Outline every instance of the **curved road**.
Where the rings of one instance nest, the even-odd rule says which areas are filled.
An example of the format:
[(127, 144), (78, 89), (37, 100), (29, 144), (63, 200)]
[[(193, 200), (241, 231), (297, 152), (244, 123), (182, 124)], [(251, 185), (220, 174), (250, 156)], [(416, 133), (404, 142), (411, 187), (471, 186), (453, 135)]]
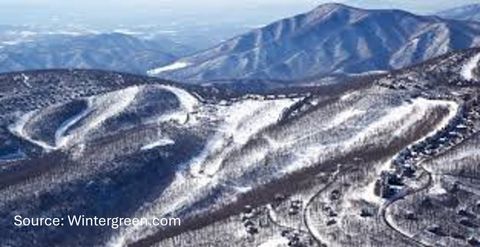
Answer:
[(318, 196), (331, 186), (333, 184), (336, 182), (339, 175), (346, 172), (347, 171), (353, 167), (347, 167), (346, 169), (340, 172), (336, 173), (331, 181), (327, 182), (327, 184), (309, 198), (302, 211), (303, 221), (303, 222), (309, 233), (318, 244), (322, 244), (322, 242), (320, 238), (316, 236), (315, 235), (312, 229), (312, 228), (308, 222), (308, 209), (309, 207), (317, 196)]
[(386, 212), (390, 206), (394, 204), (398, 201), (414, 194), (427, 190), (432, 187), (433, 183), (433, 174), (422, 166), (423, 163), (449, 151), (454, 147), (460, 144), (468, 138), (467, 138), (462, 141), (448, 148), (434, 156), (424, 159), (420, 160), (417, 164), (418, 169), (420, 170), (428, 176), (428, 180), (426, 184), (417, 189), (411, 190), (406, 191), (406, 193), (395, 197), (385, 203), (381, 208), (379, 213), (381, 216), (385, 224), (390, 228), (416, 244), (422, 246), (432, 246), (431, 244), (425, 243), (412, 237), (405, 233), (401, 230), (396, 228), (386, 217)]
[(415, 190), (409, 190), (404, 194), (395, 197), (389, 200), (382, 205), (379, 211), (379, 214), (386, 225), (395, 232), (399, 234), (408, 240), (414, 243), (419, 246), (423, 246), (427, 247), (432, 246), (419, 240), (408, 235), (408, 234), (397, 228), (389, 221), (387, 217), (386, 212), (391, 205), (400, 200), (406, 197), (420, 192), (428, 189), (431, 187), (433, 179), (431, 173), (425, 169), (420, 165), (426, 160), (421, 160), (418, 165), (418, 168), (427, 174), (428, 178), (427, 183), (421, 187)]

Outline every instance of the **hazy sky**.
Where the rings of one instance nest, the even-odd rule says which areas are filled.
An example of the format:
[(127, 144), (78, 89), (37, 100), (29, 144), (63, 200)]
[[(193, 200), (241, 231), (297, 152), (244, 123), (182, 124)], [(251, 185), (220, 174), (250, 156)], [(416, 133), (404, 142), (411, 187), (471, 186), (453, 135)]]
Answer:
[[(41, 24), (54, 21), (87, 22), (94, 25), (99, 24), (109, 25), (114, 24), (157, 24), (161, 22), (192, 21), (209, 23), (243, 21), (248, 24), (261, 24), (309, 10), (320, 4), (332, 1), (318, 0), (186, 0), (130, 0), (126, 1), (114, 0), (83, 0), (79, 1), (61, 0), (0, 0), (0, 24), (14, 24), (37, 23)], [(413, 0), (339, 0), (338, 2), (366, 8), (399, 8), (418, 13), (429, 13), (455, 6), (474, 3), (480, 3), (480, 0), (433, 0), (429, 1)]]

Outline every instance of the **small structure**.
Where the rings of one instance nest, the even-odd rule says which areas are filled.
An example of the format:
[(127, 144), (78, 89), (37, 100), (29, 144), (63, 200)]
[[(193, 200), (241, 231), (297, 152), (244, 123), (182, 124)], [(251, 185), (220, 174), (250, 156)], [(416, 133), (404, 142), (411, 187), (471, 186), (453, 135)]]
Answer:
[(366, 217), (370, 217), (374, 215), (370, 212), (371, 211), (365, 208), (363, 208), (360, 213), (360, 216), (365, 218)]
[(411, 220), (416, 220), (417, 218), (414, 213), (415, 212), (407, 212), (405, 216), (406, 219)]
[(297, 215), (300, 211), (302, 207), (303, 202), (300, 200), (293, 200), (292, 202), (291, 200), (289, 211), (288, 209), (288, 214), (291, 215)]
[(331, 219), (327, 221), (326, 224), (328, 226), (330, 226), (336, 224), (336, 220), (335, 219)]
[(400, 190), (403, 185), (403, 184), (400, 176), (399, 176), (393, 172), (387, 171), (383, 171), (381, 174), (380, 178), (375, 182), (374, 189), (374, 194), (380, 197), (384, 198), (388, 198), (394, 195), (399, 188)]

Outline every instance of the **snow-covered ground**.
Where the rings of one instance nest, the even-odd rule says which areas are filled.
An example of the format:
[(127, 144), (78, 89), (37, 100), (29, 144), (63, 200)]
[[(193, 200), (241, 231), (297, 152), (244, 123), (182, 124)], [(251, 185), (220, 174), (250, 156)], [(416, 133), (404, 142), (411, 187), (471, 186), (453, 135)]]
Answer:
[(330, 123), (324, 128), (327, 129), (334, 128), (343, 123), (356, 116), (358, 116), (365, 113), (365, 111), (364, 110), (352, 109), (348, 109), (350, 110), (343, 111), (334, 117)]
[(59, 127), (55, 133), (55, 142), (57, 147), (61, 147), (66, 146), (70, 138), (66, 137), (66, 133), (72, 126), (92, 112), (92, 109), (89, 107), (83, 111), (79, 114), (69, 119), (68, 119)]
[[(190, 166), (192, 174), (199, 176), (200, 170), (203, 168), (205, 174), (212, 176), (216, 173), (224, 160), (232, 150), (243, 145), (256, 133), (268, 126), (277, 122), (285, 109), (297, 102), (293, 99), (280, 99), (282, 100), (267, 101), (247, 100), (239, 102), (227, 107), (220, 107), (218, 114), (218, 119), (223, 119), (223, 123), (220, 127), (218, 132), (210, 139), (205, 148), (200, 155), (193, 160)], [(230, 141), (234, 143), (229, 144)]]
[(282, 237), (278, 236), (280, 237), (275, 237), (270, 239), (263, 243), (257, 246), (260, 247), (283, 247), (288, 246), (289, 241), (286, 238)]
[(184, 68), (190, 65), (188, 64), (190, 63), (179, 61), (178, 61), (171, 64), (161, 67), (149, 70), (148, 72), (147, 70), (147, 74), (152, 76), (157, 75), (163, 72), (176, 70)]
[(189, 112), (190, 112), (194, 111), (195, 107), (199, 105), (199, 102), (197, 98), (185, 90), (177, 87), (166, 85), (159, 85), (158, 87), (166, 90), (171, 92), (177, 96), (177, 97), (180, 101), (183, 107)]
[[(106, 120), (117, 115), (127, 108), (134, 100), (136, 96), (140, 91), (140, 87), (135, 86), (113, 92), (97, 97), (90, 97), (88, 100), (88, 109), (84, 111), (77, 116), (66, 121), (56, 133), (56, 148), (60, 148), (72, 143), (73, 142), (77, 143), (82, 140), (89, 132), (96, 129)], [(86, 124), (82, 125), (71, 134), (67, 135), (64, 135), (67, 130), (76, 123), (85, 118), (87, 119)], [(96, 114), (88, 114), (93, 111)]]
[(42, 148), (47, 152), (56, 149), (56, 147), (52, 146), (45, 142), (38, 140), (33, 139), (25, 130), (25, 126), (28, 122), (38, 111), (32, 111), (22, 115), (15, 123), (9, 126), (9, 128), (10, 132), (19, 137), (25, 140)]
[[(435, 107), (442, 106), (448, 108), (448, 114), (425, 136), (420, 137), (415, 143), (420, 142), (433, 135), (448, 125), (448, 124), (456, 115), (459, 107), (457, 103), (451, 101), (439, 100), (430, 100), (419, 98), (414, 100), (411, 104), (401, 106), (392, 112), (390, 117), (385, 117), (383, 124), (388, 126), (388, 121), (396, 121), (395, 118), (400, 117), (399, 119), (406, 118), (406, 122), (399, 128), (398, 128), (393, 132), (393, 136), (399, 137), (407, 131), (409, 126), (419, 122), (424, 118), (428, 117), (429, 111)], [(374, 194), (374, 189), (375, 179), (365, 187), (358, 189), (357, 193), (352, 193), (351, 199), (362, 199), (378, 205), (384, 201), (382, 199)], [(389, 170), (394, 159), (395, 158), (390, 159), (382, 165), (375, 168), (377, 176), (380, 176), (381, 171)], [(410, 116), (412, 117), (405, 117)]]
[(142, 147), (141, 150), (149, 150), (157, 147), (171, 145), (175, 143), (172, 139), (166, 138), (153, 142), (148, 144)]
[(477, 54), (468, 61), (463, 67), (461, 71), (461, 74), (465, 80), (478, 80), (478, 78), (475, 78), (475, 76), (473, 72), (474, 69), (479, 66), (480, 58), (480, 54)]
[[(287, 108), (296, 103), (300, 99), (258, 100), (247, 99), (243, 101), (237, 102), (229, 106), (217, 106), (214, 115), (216, 120), (220, 121), (217, 132), (211, 137), (205, 146), (203, 151), (197, 156), (192, 158), (188, 163), (183, 165), (188, 169), (185, 171), (179, 171), (171, 184), (163, 193), (161, 198), (154, 202), (153, 207), (138, 213), (143, 217), (150, 217), (172, 213), (182, 208), (186, 207), (202, 196), (204, 190), (210, 187), (220, 185), (223, 178), (216, 175), (225, 159), (230, 153), (246, 144), (254, 135), (266, 127), (277, 122), (280, 118), (282, 114)], [(111, 240), (110, 246), (123, 246), (127, 240), (136, 239), (148, 233), (155, 229), (149, 229), (134, 227), (127, 229)], [(233, 183), (229, 186), (240, 193), (244, 193), (252, 188), (247, 185)], [(177, 188), (188, 188), (188, 190), (180, 190)]]
[[(181, 107), (165, 113), (159, 116), (152, 116), (151, 122), (158, 124), (169, 121), (176, 121), (185, 125), (187, 121), (192, 124), (196, 123), (196, 118), (190, 115), (198, 107), (199, 103), (196, 97), (184, 90), (173, 86), (163, 85), (155, 85), (153, 86), (133, 86), (101, 95), (89, 97), (84, 99), (87, 104), (86, 108), (76, 115), (65, 120), (55, 131), (54, 144), (50, 144), (42, 140), (37, 140), (31, 137), (26, 126), (31, 119), (42, 114), (42, 109), (23, 114), (16, 123), (10, 126), (10, 131), (21, 138), (26, 140), (41, 147), (46, 151), (50, 151), (63, 148), (83, 141), (88, 134), (96, 130), (102, 126), (104, 122), (119, 115), (135, 102), (141, 93), (152, 88), (159, 88), (172, 93), (176, 96), (180, 103)], [(159, 146), (162, 142), (156, 144)]]
[[(287, 110), (302, 98), (262, 99), (245, 99), (223, 105), (204, 105), (194, 95), (178, 87), (165, 85), (149, 85), (147, 86), (135, 86), (94, 97), (86, 98), (88, 106), (76, 115), (66, 120), (55, 132), (55, 147), (31, 138), (24, 127), (32, 116), (39, 112), (33, 112), (25, 115), (10, 129), (21, 137), (47, 149), (61, 148), (81, 141), (91, 132), (103, 127), (105, 121), (127, 111), (135, 112), (135, 103), (149, 87), (160, 88), (175, 95), (180, 105), (152, 117), (159, 123), (164, 121), (179, 120), (177, 126), (192, 129), (208, 122), (208, 130), (202, 129), (210, 135), (198, 155), (183, 164), (177, 164), (179, 168), (172, 181), (159, 198), (149, 203), (135, 213), (135, 217), (159, 217), (176, 213), (195, 214), (207, 209), (195, 205), (203, 205), (203, 200), (210, 200), (212, 191), (218, 192), (223, 204), (237, 200), (239, 195), (259, 186), (302, 169), (320, 164), (326, 159), (368, 145), (376, 145), (379, 140), (387, 142), (404, 134), (414, 125), (429, 115), (433, 109), (442, 106), (448, 108), (451, 112), (445, 123), (439, 124), (440, 129), (457, 111), (456, 105), (450, 102), (429, 100), (419, 98), (411, 101), (394, 101), (391, 97), (382, 95), (371, 95), (359, 97), (352, 93), (327, 106), (319, 105), (306, 115), (281, 124), (276, 124)], [(123, 246), (130, 241), (144, 237), (159, 230), (146, 226), (137, 226), (123, 229), (111, 239), (110, 246)], [(140, 150), (149, 150), (157, 147), (175, 144), (168, 136), (160, 135), (142, 142)], [(263, 246), (275, 243), (278, 239), (265, 242)], [(364, 191), (363, 196), (370, 196)]]

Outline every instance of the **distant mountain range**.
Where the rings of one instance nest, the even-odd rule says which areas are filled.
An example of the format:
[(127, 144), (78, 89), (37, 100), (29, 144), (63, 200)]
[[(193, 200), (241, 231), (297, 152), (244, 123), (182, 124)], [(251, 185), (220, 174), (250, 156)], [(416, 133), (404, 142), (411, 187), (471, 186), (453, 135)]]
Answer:
[(437, 15), (443, 17), (443, 18), (460, 20), (475, 21), (480, 21), (480, 4), (470, 4), (472, 5), (468, 5), (454, 8), (443, 11), (437, 13)]
[(151, 70), (148, 74), (171, 79), (192, 81), (217, 80), (233, 78), (294, 80), (312, 77), (321, 77), (339, 74), (344, 75), (363, 73), (369, 71), (379, 71), (396, 69), (424, 61), (451, 51), (480, 45), (480, 23), (449, 20), (434, 16), (420, 16), (399, 10), (368, 10), (355, 8), (339, 4), (324, 4), (309, 12), (281, 20), (226, 41), (212, 48), (178, 60), (171, 64)]
[(7, 40), (1, 43), (0, 54), (0, 72), (18, 71), (39, 69), (62, 68), (73, 68), (98, 69), (119, 71), (143, 74), (150, 68), (164, 65), (173, 61), (179, 57), (189, 53), (188, 48), (165, 39), (149, 40), (140, 39), (131, 35), (119, 33), (89, 34), (63, 34), (41, 35), (29, 35), (23, 32), (24, 40)]

